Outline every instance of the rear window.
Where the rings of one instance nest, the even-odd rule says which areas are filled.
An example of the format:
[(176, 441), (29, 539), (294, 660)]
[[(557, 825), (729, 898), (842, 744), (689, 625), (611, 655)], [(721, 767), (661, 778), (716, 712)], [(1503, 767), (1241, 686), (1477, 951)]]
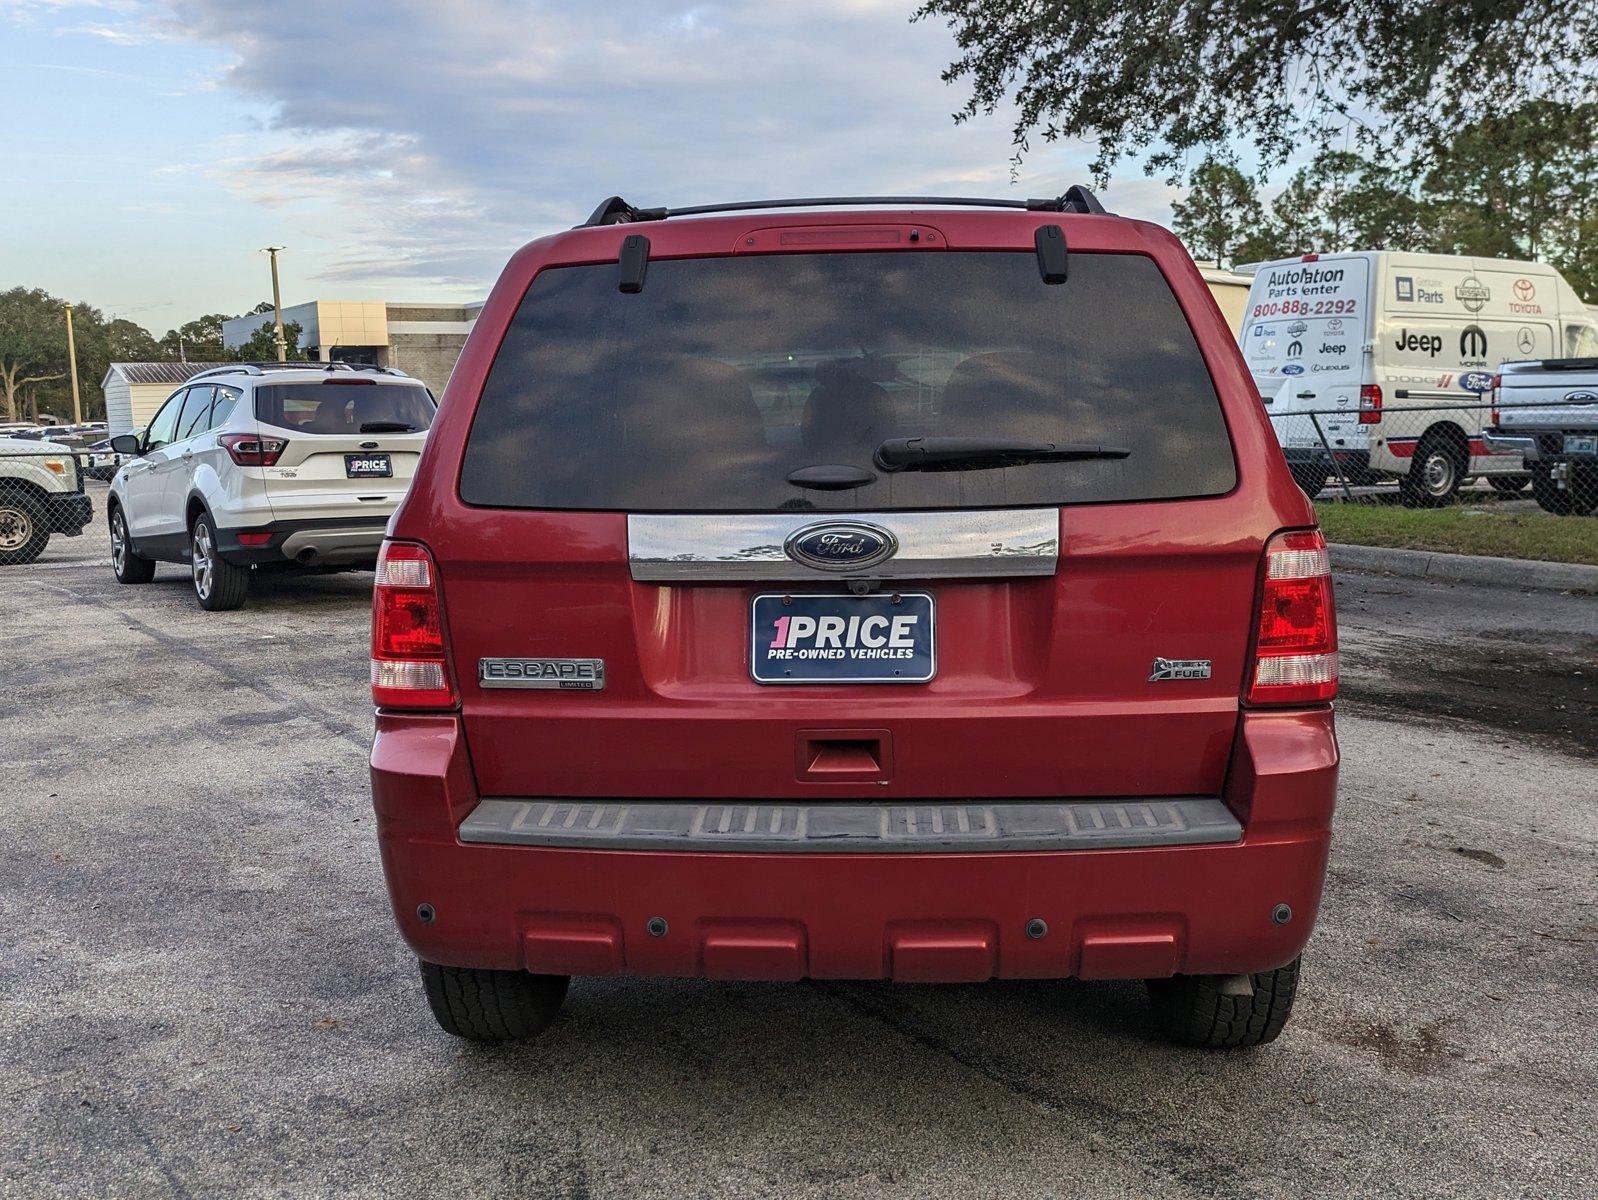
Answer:
[[(499, 507), (687, 512), (1001, 507), (1200, 496), (1224, 493), (1235, 485), (1235, 464), (1216, 392), (1185, 318), (1155, 263), (1140, 256), (1073, 253), (1066, 285), (1044, 285), (1033, 253), (892, 252), (762, 256), (653, 261), (641, 294), (619, 293), (615, 264), (553, 268), (540, 272), (515, 315), (484, 387), (466, 449), (459, 492), (467, 503)], [(807, 466), (841, 464), (873, 471), (873, 453), (884, 439), (924, 436), (1095, 443), (1129, 448), (1127, 459), (1017, 464), (998, 468), (876, 474), (875, 482), (847, 491), (808, 490), (787, 482), (788, 473)]]
[(430, 427), (435, 406), (427, 390), (420, 385), (391, 382), (274, 384), (255, 389), (255, 413), (258, 421), (304, 434), (346, 434), (424, 431)]

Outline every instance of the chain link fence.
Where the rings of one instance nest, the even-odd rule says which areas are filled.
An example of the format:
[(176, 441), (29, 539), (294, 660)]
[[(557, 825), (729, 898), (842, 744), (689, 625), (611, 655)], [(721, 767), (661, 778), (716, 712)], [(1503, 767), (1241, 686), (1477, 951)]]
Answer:
[(1592, 400), (1516, 405), (1458, 402), (1283, 410), (1278, 402), (1267, 411), (1296, 482), (1313, 500), (1427, 509), (1463, 505), (1502, 506), (1511, 511), (1538, 509), (1561, 516), (1598, 515), (1598, 398)]
[(94, 493), (105, 494), (98, 481), (108, 480), (116, 470), (115, 455), (42, 443), (38, 449), (0, 448), (0, 569), (33, 562), (58, 538), (76, 538), (94, 527), (97, 506)]

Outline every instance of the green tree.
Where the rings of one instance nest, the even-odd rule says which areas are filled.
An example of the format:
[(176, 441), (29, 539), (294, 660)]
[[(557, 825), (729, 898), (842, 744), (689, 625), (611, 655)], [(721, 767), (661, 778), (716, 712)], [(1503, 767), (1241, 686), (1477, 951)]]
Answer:
[(1593, 228), (1598, 216), (1598, 151), (1591, 131), (1598, 122), (1598, 104), (1577, 105), (1540, 101), (1491, 115), (1458, 131), (1425, 173), (1421, 188), (1434, 213), (1434, 247), (1444, 253), (1540, 259), (1558, 266), (1577, 290), (1590, 299), (1598, 295), (1597, 247)]
[(1189, 151), (1217, 145), (1250, 142), (1267, 168), (1301, 155), (1341, 147), (1351, 134), (1362, 148), (1442, 146), (1459, 129), (1533, 100), (1555, 95), (1573, 103), (1598, 101), (1598, 77), (1590, 58), (1598, 39), (1598, 5), (1589, 0), (1322, 0), (1316, 2), (1177, 0), (924, 0), (914, 19), (942, 19), (953, 29), (959, 56), (942, 72), (945, 81), (968, 83), (971, 94), (956, 119), (968, 119), (1013, 101), (1016, 152), (1025, 153), (1031, 137), (1096, 141), (1095, 176), (1102, 182), (1117, 161), (1143, 155), (1150, 170), (1177, 172)]
[(170, 331), (161, 338), (159, 344), (166, 360), (221, 361), (227, 358), (223, 345), (222, 323), (232, 318), (227, 314), (211, 313), (189, 321)]
[[(42, 290), (16, 287), (0, 293), (0, 388), (3, 392), (6, 420), (19, 420), (19, 393), (43, 383), (67, 378), (68, 370), (64, 302)], [(34, 393), (31, 415), (37, 419), (37, 397)]]
[[(273, 320), (265, 320), (254, 332), (246, 343), (234, 350), (227, 353), (225, 357), (247, 362), (276, 360)], [(294, 360), (299, 354), (299, 339), (303, 331), (299, 323), (291, 322), (284, 325), (284, 337), (287, 348), (287, 357)], [(271, 306), (267, 304), (267, 312), (271, 313)]]
[(1229, 158), (1210, 155), (1193, 171), (1186, 196), (1173, 204), (1173, 227), (1196, 259), (1212, 259), (1218, 268), (1248, 230), (1258, 229), (1262, 221), (1261, 209), (1252, 183)]

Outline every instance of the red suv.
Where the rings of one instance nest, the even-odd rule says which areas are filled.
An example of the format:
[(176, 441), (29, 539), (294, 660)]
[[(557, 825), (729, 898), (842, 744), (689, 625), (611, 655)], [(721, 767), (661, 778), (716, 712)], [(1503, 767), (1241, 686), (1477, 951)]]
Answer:
[(1052, 201), (829, 198), (644, 211), (612, 198), (584, 226), (529, 244), (510, 261), (470, 336), (378, 565), (372, 638), (373, 790), (392, 905), (443, 1028), (479, 1041), (530, 1037), (552, 1021), (573, 975), (663, 975), (745, 980), (1147, 979), (1158, 1026), (1187, 1044), (1242, 1047), (1272, 1040), (1286, 1021), (1323, 884), (1338, 765), (1332, 711), (1338, 665), (1328, 556), (1311, 507), (1293, 482), (1234, 340), (1187, 253), (1165, 229), (1108, 214), (1083, 188)]

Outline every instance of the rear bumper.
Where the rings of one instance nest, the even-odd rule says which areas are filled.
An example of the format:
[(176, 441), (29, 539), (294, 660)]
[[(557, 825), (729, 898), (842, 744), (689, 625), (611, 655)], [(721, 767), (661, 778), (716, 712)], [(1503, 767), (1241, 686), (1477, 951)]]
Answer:
[[(240, 565), (291, 562), (307, 565), (343, 565), (375, 563), (389, 519), (387, 514), (369, 516), (272, 521), (250, 526), (217, 530), (219, 550), (226, 560)], [(263, 545), (243, 545), (239, 540), (239, 534), (269, 534), (269, 540)]]
[(1490, 454), (1521, 454), (1527, 463), (1539, 460), (1539, 450), (1538, 439), (1533, 435), (1512, 433), (1493, 427), (1483, 429), (1482, 442)]
[[(580, 975), (633, 974), (747, 979), (850, 978), (953, 982), (994, 978), (1133, 978), (1260, 971), (1281, 965), (1300, 953), (1316, 918), (1329, 845), (1338, 760), (1330, 710), (1244, 715), (1225, 800), (1244, 826), (1242, 839), (1201, 844), (1066, 850), (748, 853), (737, 851), (626, 850), (463, 842), (459, 827), (479, 805), (457, 717), (379, 714), (372, 758), (374, 800), (386, 877), (400, 930), (420, 957), (452, 965)], [(1282, 904), (1292, 909), (1285, 923), (1272, 918)]]

